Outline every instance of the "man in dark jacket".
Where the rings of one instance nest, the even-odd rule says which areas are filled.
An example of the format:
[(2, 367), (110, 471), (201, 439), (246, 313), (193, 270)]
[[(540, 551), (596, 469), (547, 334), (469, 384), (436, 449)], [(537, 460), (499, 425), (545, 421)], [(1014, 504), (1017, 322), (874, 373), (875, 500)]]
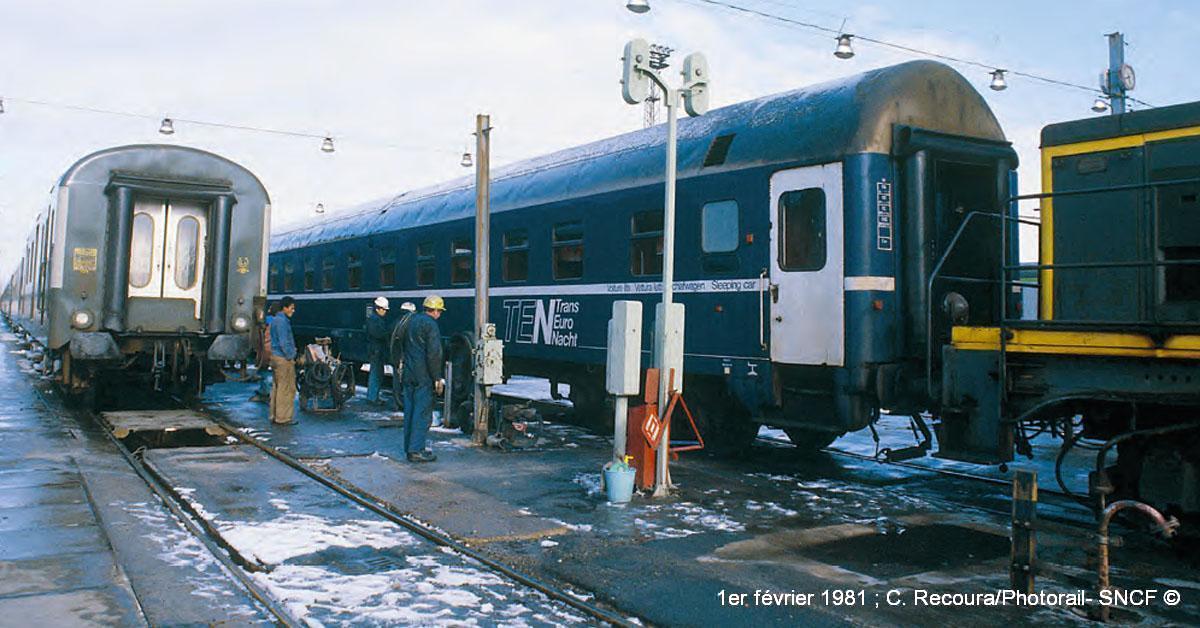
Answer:
[(403, 350), (403, 339), (407, 332), (408, 324), (416, 313), (416, 304), (406, 301), (400, 307), (400, 318), (393, 328), (391, 336), (389, 349), (390, 357), (390, 363), (393, 369), (393, 407), (398, 410), (402, 408), (403, 387), (402, 376), (404, 359)]
[(380, 390), (384, 373), (385, 356), (388, 351), (389, 334), (386, 319), (389, 307), (389, 302), (387, 298), (381, 296), (374, 299), (372, 311), (368, 314), (365, 326), (368, 349), (367, 353), (370, 371), (369, 370), (367, 401), (371, 403), (378, 403)]
[(407, 459), (412, 462), (432, 462), (437, 458), (426, 446), (427, 433), (431, 423), (434, 393), (441, 393), (444, 388), (442, 340), (437, 320), (445, 309), (443, 299), (436, 295), (429, 295), (423, 302), (424, 313), (413, 315), (408, 323), (402, 339), (403, 358), (404, 434), (404, 442)]

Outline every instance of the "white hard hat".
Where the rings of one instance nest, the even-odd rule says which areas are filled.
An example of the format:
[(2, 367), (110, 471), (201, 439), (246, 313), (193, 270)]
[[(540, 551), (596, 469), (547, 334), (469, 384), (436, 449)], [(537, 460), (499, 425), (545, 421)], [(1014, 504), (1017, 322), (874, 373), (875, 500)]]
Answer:
[(417, 308), (415, 304), (407, 301), (402, 303), (400, 307), (401, 310), (411, 312), (415, 312)]
[(389, 302), (387, 298), (381, 296), (374, 299), (374, 306), (381, 309), (388, 310), (389, 308)]

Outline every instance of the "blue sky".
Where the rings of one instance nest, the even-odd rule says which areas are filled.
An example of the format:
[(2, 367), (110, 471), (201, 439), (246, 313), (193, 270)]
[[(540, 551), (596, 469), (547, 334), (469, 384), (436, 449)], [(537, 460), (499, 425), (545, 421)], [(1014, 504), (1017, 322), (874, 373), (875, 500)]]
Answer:
[[(79, 157), (98, 149), (119, 144), (162, 141), (190, 145), (224, 154), (259, 173), (273, 197), (277, 227), (312, 218), (318, 201), (331, 209), (468, 174), (457, 165), (479, 111), (493, 115), (495, 163), (504, 163), (640, 128), (641, 109), (623, 104), (617, 84), (621, 46), (632, 35), (663, 42), (684, 53), (698, 50), (707, 53), (713, 73), (712, 99), (715, 107), (908, 60), (913, 56), (859, 42), (853, 60), (836, 60), (831, 36), (734, 13), (693, 0), (652, 0), (652, 12), (638, 16), (623, 9), (624, 0), (444, 0), (425, 2), (302, 0), (171, 2), (135, 0), (25, 2), (0, 0), (0, 93), (7, 111), (0, 116), (0, 251), (0, 272), (8, 276), (27, 230), (57, 176)], [(1130, 42), (1126, 57), (1138, 72), (1137, 97), (1158, 106), (1200, 99), (1193, 61), (1200, 57), (1200, 2), (1112, 0), (986, 3), (936, 1), (728, 0), (734, 3), (838, 29), (844, 18), (847, 31), (1092, 86), (1107, 62), (1106, 31), (1124, 30)], [(988, 74), (980, 68), (958, 67), (986, 97), (1022, 158), (1023, 191), (1036, 191), (1038, 130), (1047, 123), (1089, 116), (1093, 94), (1010, 77), (1010, 89), (997, 93), (986, 89)], [(178, 124), (174, 137), (157, 135), (157, 118), (163, 115), (335, 135), (339, 149), (332, 156), (318, 151), (319, 141)], [(149, 120), (24, 105), (20, 98), (42, 99), (145, 114)]]

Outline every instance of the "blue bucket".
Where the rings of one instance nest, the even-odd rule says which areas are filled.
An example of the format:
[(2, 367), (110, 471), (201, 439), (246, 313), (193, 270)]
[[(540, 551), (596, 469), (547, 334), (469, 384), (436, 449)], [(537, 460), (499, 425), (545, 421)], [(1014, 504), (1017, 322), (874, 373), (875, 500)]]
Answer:
[(603, 472), (608, 501), (615, 503), (628, 503), (632, 497), (636, 472), (633, 468), (624, 469), (614, 468), (606, 468)]

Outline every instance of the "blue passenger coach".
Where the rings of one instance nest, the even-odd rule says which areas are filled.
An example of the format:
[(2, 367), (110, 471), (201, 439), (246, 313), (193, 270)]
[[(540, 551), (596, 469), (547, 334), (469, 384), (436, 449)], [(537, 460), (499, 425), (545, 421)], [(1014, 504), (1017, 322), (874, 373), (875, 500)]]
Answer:
[[(967, 213), (977, 209), (993, 211), (1008, 194), (1017, 159), (984, 99), (961, 75), (939, 62), (915, 61), (714, 110), (679, 124), (676, 295), (686, 306), (686, 391), (706, 440), (716, 449), (737, 449), (751, 440), (759, 423), (782, 427), (798, 446), (823, 446), (845, 432), (865, 428), (884, 409), (913, 413), (928, 409), (926, 346), (948, 339), (948, 322), (925, 327), (929, 304), (940, 307), (943, 295), (927, 293), (927, 277)], [(493, 172), (491, 317), (506, 345), (506, 370), (570, 383), (572, 399), (582, 413), (602, 410), (606, 325), (614, 299), (642, 299), (651, 313), (661, 287), (665, 127), (657, 126), (521, 162)], [(272, 237), (270, 293), (300, 299), (294, 325), (301, 336), (334, 335), (346, 356), (363, 359), (363, 310), (374, 295), (415, 300), (432, 291), (447, 297), (443, 327), (454, 359), (464, 364), (472, 313), (474, 191), (470, 179), (388, 197)], [(964, 232), (960, 244), (974, 253), (956, 258), (973, 268), (997, 268), (1001, 235), (992, 225)], [(997, 310), (998, 292), (985, 283), (955, 289), (971, 303), (969, 318), (984, 321)]]

